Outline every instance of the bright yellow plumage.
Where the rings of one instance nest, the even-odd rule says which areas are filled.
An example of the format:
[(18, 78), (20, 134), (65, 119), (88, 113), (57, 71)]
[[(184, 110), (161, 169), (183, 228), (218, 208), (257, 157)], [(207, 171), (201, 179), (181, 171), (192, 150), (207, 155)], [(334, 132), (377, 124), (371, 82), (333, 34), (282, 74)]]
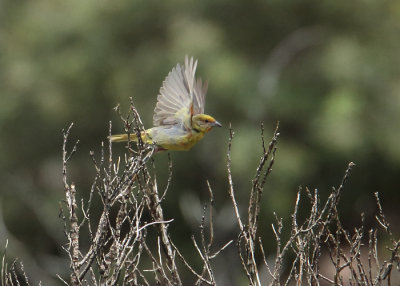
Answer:
[[(157, 151), (168, 150), (188, 150), (196, 144), (209, 131), (216, 126), (221, 127), (221, 124), (209, 115), (204, 114), (205, 95), (207, 90), (207, 83), (203, 84), (202, 79), (195, 79), (195, 74), (197, 63), (193, 58), (186, 57), (184, 66), (178, 64), (168, 75), (164, 81), (159, 93), (153, 119), (154, 127), (146, 130), (141, 134), (142, 141), (147, 144), (155, 144), (157, 147)], [(111, 135), (111, 142), (121, 142), (129, 140), (127, 134)], [(130, 134), (130, 141), (137, 141), (137, 136), (134, 134)]]

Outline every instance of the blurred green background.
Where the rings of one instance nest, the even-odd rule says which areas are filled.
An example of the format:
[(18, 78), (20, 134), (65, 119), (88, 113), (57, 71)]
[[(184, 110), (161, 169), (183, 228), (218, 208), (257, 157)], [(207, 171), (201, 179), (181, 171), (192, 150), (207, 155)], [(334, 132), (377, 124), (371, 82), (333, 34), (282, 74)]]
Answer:
[[(85, 197), (95, 175), (88, 151), (99, 153), (101, 141), (105, 141), (108, 131), (108, 122), (112, 119), (114, 132), (121, 132), (124, 128), (113, 107), (120, 103), (124, 114), (129, 108), (128, 96), (132, 96), (146, 126), (150, 128), (157, 94), (163, 80), (173, 66), (187, 54), (199, 59), (197, 75), (210, 81), (205, 110), (223, 124), (224, 128), (214, 130), (189, 152), (176, 152), (171, 154), (173, 161), (173, 181), (165, 202), (166, 218), (176, 218), (171, 227), (178, 245), (185, 249), (191, 249), (190, 234), (197, 233), (204, 203), (208, 200), (207, 179), (215, 193), (217, 246), (235, 237), (236, 229), (227, 190), (226, 154), (230, 122), (235, 132), (232, 150), (232, 171), (238, 199), (245, 214), (251, 182), (261, 154), (260, 124), (264, 122), (266, 139), (270, 138), (279, 119), (281, 133), (276, 162), (263, 196), (263, 228), (267, 250), (273, 255), (273, 238), (270, 228), (273, 210), (288, 220), (299, 186), (317, 188), (325, 198), (332, 187), (339, 184), (348, 162), (353, 160), (357, 165), (342, 197), (341, 210), (347, 227), (360, 223), (360, 212), (366, 213), (369, 224), (375, 212), (373, 192), (379, 191), (387, 214), (398, 234), (400, 192), (398, 180), (400, 172), (400, 2), (395, 0), (313, 1), (272, 0), (228, 1), (224, 0), (186, 1), (2, 1), (0, 5), (0, 244), (2, 249), (9, 238), (8, 254), (22, 259), (33, 282), (42, 281), (44, 285), (59, 285), (54, 273), (65, 275), (69, 264), (59, 244), (65, 243), (59, 212), (59, 202), (64, 196), (61, 178), (62, 129), (74, 122), (70, 140), (80, 139), (79, 149), (70, 166), (70, 178)], [(231, 271), (240, 267), (235, 248), (231, 247), (218, 261), (218, 282), (222, 285), (244, 285), (244, 275)], [(167, 157), (166, 153), (155, 156), (160, 187), (166, 185)], [(123, 150), (123, 145), (115, 145), (114, 150)]]

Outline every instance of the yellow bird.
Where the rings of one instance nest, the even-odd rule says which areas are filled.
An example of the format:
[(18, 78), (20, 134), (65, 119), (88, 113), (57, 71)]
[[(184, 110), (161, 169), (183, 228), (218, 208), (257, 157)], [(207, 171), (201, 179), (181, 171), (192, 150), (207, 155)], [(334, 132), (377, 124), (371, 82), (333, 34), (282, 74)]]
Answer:
[[(207, 89), (207, 83), (203, 83), (201, 79), (195, 79), (195, 73), (197, 65), (197, 60), (185, 56), (185, 66), (178, 65), (170, 71), (163, 83), (158, 96), (153, 118), (153, 123), (154, 127), (146, 130), (141, 133), (141, 138), (144, 143), (149, 144), (153, 144), (157, 147), (155, 151), (174, 150), (188, 150), (196, 144), (208, 132), (215, 126), (222, 127), (222, 125), (211, 116), (204, 114), (205, 96)], [(128, 140), (128, 134), (119, 134), (110, 136), (111, 142), (123, 142)], [(136, 134), (130, 134), (130, 141), (138, 141)]]

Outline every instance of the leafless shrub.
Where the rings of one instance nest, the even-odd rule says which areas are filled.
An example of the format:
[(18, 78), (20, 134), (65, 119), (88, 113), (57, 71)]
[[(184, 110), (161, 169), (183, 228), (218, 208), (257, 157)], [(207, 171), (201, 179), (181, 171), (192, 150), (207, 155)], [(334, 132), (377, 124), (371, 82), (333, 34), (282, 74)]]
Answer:
[[(212, 223), (209, 239), (205, 238), (204, 229), (205, 225), (204, 218), (202, 222), (200, 243), (192, 236), (194, 247), (204, 263), (203, 271), (198, 272), (189, 264), (173, 242), (169, 234), (168, 225), (174, 219), (166, 219), (162, 206), (162, 202), (166, 195), (171, 177), (171, 171), (166, 189), (161, 192), (158, 188), (156, 179), (149, 170), (150, 160), (154, 150), (154, 146), (146, 146), (140, 141), (136, 149), (131, 148), (131, 141), (127, 145), (127, 151), (123, 163), (119, 159), (115, 163), (112, 153), (111, 142), (108, 142), (107, 153), (103, 144), (99, 163), (92, 152), (91, 156), (96, 170), (96, 176), (92, 185), (88, 201), (82, 200), (78, 207), (75, 184), (68, 182), (67, 165), (69, 160), (76, 150), (76, 143), (70, 152), (67, 151), (67, 143), (72, 124), (64, 133), (63, 156), (63, 178), (66, 199), (61, 206), (61, 214), (68, 243), (65, 247), (70, 259), (70, 266), (71, 270), (70, 285), (148, 285), (182, 285), (181, 272), (177, 266), (177, 259), (182, 260), (184, 264), (195, 277), (197, 285), (203, 284), (215, 285), (215, 280), (210, 262), (226, 245), (216, 252), (212, 253), (213, 236)], [(132, 132), (139, 134), (143, 127), (140, 118), (131, 100), (131, 108), (127, 118), (122, 118), (127, 133)], [(93, 214), (92, 200), (95, 195), (100, 197), (103, 206), (101, 214), (97, 221)], [(84, 251), (80, 244), (82, 239), (81, 232), (85, 227), (88, 231), (90, 239), (88, 249)], [(156, 247), (148, 243), (148, 229), (154, 227), (157, 231), (155, 239), (157, 243)], [(150, 214), (150, 221), (146, 222), (144, 218), (145, 213)], [(209, 188), (211, 201), (213, 197), (211, 188)], [(111, 121), (109, 132), (111, 136)]]
[[(384, 280), (390, 286), (395, 265), (397, 265), (397, 271), (400, 271), (400, 240), (395, 239), (384, 213), (377, 192), (375, 196), (379, 213), (376, 219), (389, 237), (392, 245), (386, 249), (390, 252), (390, 258), (381, 262), (378, 253), (378, 244), (377, 229), (364, 230), (364, 214), (361, 215), (362, 223), (361, 227), (355, 227), (352, 233), (343, 228), (338, 211), (338, 207), (343, 190), (352, 168), (356, 165), (352, 162), (349, 163), (339, 187), (333, 189), (326, 202), (322, 204), (318, 190), (310, 191), (307, 187), (304, 193), (311, 206), (308, 216), (301, 222), (298, 217), (298, 213), (302, 191), (298, 191), (291, 222), (290, 236), (285, 242), (282, 237), (283, 219), (274, 214), (277, 222), (271, 226), (276, 240), (276, 253), (273, 265), (269, 265), (262, 243), (262, 238), (256, 235), (259, 224), (258, 219), (264, 184), (270, 172), (274, 161), (278, 135), (278, 125), (268, 148), (264, 147), (263, 128), (261, 130), (263, 151), (250, 193), (247, 224), (243, 223), (237, 204), (231, 174), (230, 155), (233, 133), (231, 129), (227, 158), (228, 175), (230, 188), (229, 192), (235, 212), (240, 231), (237, 241), (237, 245), (244, 272), (248, 278), (250, 285), (264, 285), (261, 280), (260, 265), (256, 258), (259, 253), (262, 258), (267, 274), (271, 279), (270, 285), (381, 285)], [(333, 276), (329, 276), (321, 271), (321, 256), (327, 252), (334, 270)], [(362, 259), (363, 251), (367, 252), (368, 257), (366, 261)], [(367, 249), (362, 249), (365, 241), (369, 244)], [(284, 269), (283, 263), (290, 265), (289, 269)], [(400, 280), (396, 280), (397, 286)]]
[[(162, 200), (166, 197), (171, 178), (172, 163), (169, 159), (169, 176), (165, 190), (159, 190), (152, 162), (155, 146), (146, 146), (140, 140), (135, 148), (128, 140), (124, 159), (114, 158), (111, 143), (103, 144), (99, 155), (90, 154), (95, 168), (96, 174), (87, 199), (70, 180), (68, 171), (69, 161), (77, 150), (78, 140), (72, 147), (68, 148), (72, 124), (63, 133), (63, 179), (65, 199), (60, 205), (60, 213), (67, 242), (63, 247), (69, 256), (70, 277), (58, 277), (66, 285), (182, 285), (183, 272), (192, 274), (194, 285), (217, 285), (212, 261), (234, 241), (229, 241), (215, 250), (213, 216), (214, 194), (209, 184), (209, 207), (205, 208), (200, 227), (200, 237), (191, 237), (194, 252), (188, 260), (171, 239), (169, 225), (174, 220), (165, 217)], [(279, 134), (277, 125), (270, 144), (266, 146), (264, 138), (264, 128), (261, 127), (262, 156), (252, 181), (247, 209), (247, 219), (241, 216), (241, 205), (237, 203), (231, 169), (231, 147), (234, 134), (231, 127), (227, 155), (227, 165), (229, 188), (228, 193), (231, 200), (239, 230), (236, 237), (237, 256), (250, 285), (377, 285), (397, 283), (393, 281), (394, 273), (399, 270), (400, 256), (400, 240), (395, 239), (384, 213), (377, 193), (375, 193), (378, 214), (376, 220), (390, 240), (391, 246), (387, 248), (390, 257), (385, 261), (378, 252), (378, 229), (365, 230), (364, 218), (361, 214), (361, 225), (350, 232), (343, 228), (338, 211), (340, 198), (354, 163), (349, 163), (339, 187), (333, 189), (327, 200), (322, 203), (318, 190), (299, 190), (291, 218), (290, 235), (286, 240), (283, 234), (283, 219), (275, 214), (276, 222), (271, 225), (276, 241), (276, 252), (271, 254), (265, 252), (259, 230), (263, 191), (274, 164)], [(15, 261), (8, 266), (4, 254), (1, 269), (1, 285), (30, 285), (22, 264)], [(134, 132), (138, 135), (144, 128), (131, 99), (131, 108), (126, 119), (121, 115), (117, 107), (127, 133)], [(202, 268), (195, 267), (190, 263), (196, 254), (203, 263)], [(299, 207), (310, 209), (305, 219), (299, 219)], [(101, 201), (100, 212), (98, 205), (95, 200)], [(303, 206), (304, 197), (309, 202)], [(326, 260), (331, 267), (327, 271)], [(112, 126), (110, 121), (109, 134)]]

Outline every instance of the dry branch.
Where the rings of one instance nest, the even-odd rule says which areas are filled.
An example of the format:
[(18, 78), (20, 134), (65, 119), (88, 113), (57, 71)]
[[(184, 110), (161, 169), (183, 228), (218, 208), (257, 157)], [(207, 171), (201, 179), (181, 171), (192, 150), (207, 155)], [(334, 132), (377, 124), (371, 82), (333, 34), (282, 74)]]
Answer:
[[(225, 251), (236, 238), (237, 256), (249, 285), (364, 285), (368, 286), (387, 285), (399, 285), (398, 275), (400, 266), (400, 240), (395, 238), (388, 219), (384, 213), (379, 196), (375, 192), (377, 228), (366, 229), (363, 213), (360, 224), (349, 231), (344, 228), (338, 210), (341, 196), (355, 164), (350, 162), (338, 187), (333, 188), (326, 202), (321, 202), (319, 191), (299, 188), (289, 226), (290, 234), (288, 238), (284, 238), (283, 218), (274, 213), (275, 219), (271, 229), (276, 241), (275, 253), (267, 253), (263, 244), (266, 240), (261, 237), (260, 225), (271, 222), (261, 222), (262, 197), (275, 160), (279, 134), (278, 123), (267, 147), (264, 138), (264, 127), (260, 126), (262, 154), (250, 187), (248, 205), (244, 206), (238, 203), (231, 168), (231, 154), (234, 132), (230, 126), (227, 156), (228, 193), (238, 227), (238, 232), (229, 242), (216, 247), (214, 223), (214, 196), (211, 184), (207, 182), (210, 201), (205, 205), (201, 220), (199, 237), (191, 236), (193, 247), (190, 259), (185, 258), (179, 247), (171, 238), (171, 224), (174, 218), (169, 218), (163, 207), (163, 200), (167, 196), (172, 178), (172, 160), (168, 155), (168, 178), (165, 190), (159, 191), (154, 171), (148, 169), (155, 149), (140, 141), (134, 145), (128, 140), (124, 159), (113, 157), (111, 141), (106, 144), (102, 143), (100, 155), (89, 152), (96, 173), (90, 189), (86, 194), (70, 181), (68, 169), (71, 158), (77, 151), (78, 141), (68, 148), (72, 124), (63, 132), (62, 161), (62, 177), (65, 199), (60, 205), (60, 213), (67, 242), (63, 247), (68, 256), (70, 273), (68, 278), (58, 276), (64, 285), (187, 285), (186, 278), (188, 274), (193, 278), (189, 285), (217, 285), (214, 259)], [(12, 262), (9, 266), (4, 253), (1, 268), (1, 286), (30, 285), (22, 263)], [(131, 109), (125, 118), (116, 106), (126, 132), (140, 134), (144, 127), (131, 98)], [(386, 260), (379, 251), (378, 238), (385, 234), (391, 245), (387, 247)], [(302, 220), (298, 213), (300, 208), (308, 210), (308, 215)], [(192, 265), (192, 257), (196, 257), (201, 263), (200, 268)], [(242, 208), (247, 211), (247, 218), (243, 217)], [(94, 211), (95, 206), (99, 210), (100, 203), (100, 214)], [(326, 263), (331, 267), (331, 272), (327, 271)], [(109, 124), (109, 136), (113, 126)]]

